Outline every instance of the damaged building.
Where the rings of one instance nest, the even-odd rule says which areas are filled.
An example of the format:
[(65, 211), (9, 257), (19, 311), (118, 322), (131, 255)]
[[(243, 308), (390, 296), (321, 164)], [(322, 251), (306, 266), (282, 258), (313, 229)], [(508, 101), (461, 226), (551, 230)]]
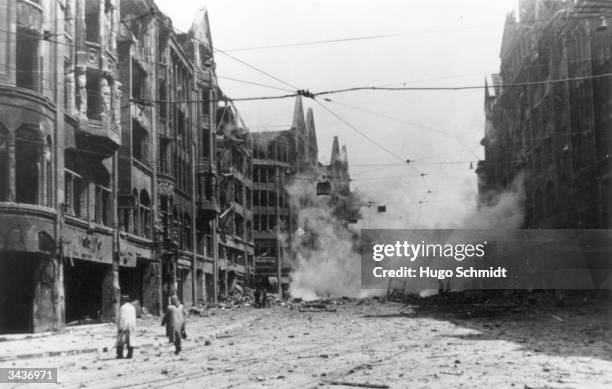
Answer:
[(254, 247), (252, 199), (253, 187), (252, 174), (253, 170), (252, 151), (252, 137), (242, 121), (235, 107), (229, 100), (225, 100), (223, 105), (217, 108), (216, 150), (218, 175), (219, 207), (220, 211), (218, 225), (218, 250), (217, 273), (220, 280), (219, 289), (220, 294), (226, 296), (234, 289), (235, 285), (252, 285), (254, 276)]
[(114, 318), (118, 287), (117, 277), (120, 266), (115, 257), (116, 243), (113, 227), (114, 171), (117, 162), (116, 153), (121, 144), (120, 109), (121, 83), (119, 79), (116, 42), (119, 18), (118, 1), (44, 1), (5, 0), (0, 3), (5, 31), (0, 32), (0, 186), (0, 212), (2, 220), (0, 227), (0, 332), (38, 332), (60, 328), (65, 322), (87, 317), (109, 319)]
[(608, 1), (522, 0), (519, 15), (510, 14), (506, 20), (501, 51), (501, 71), (487, 80), (485, 91), (486, 126), (483, 141), (486, 158), (478, 163), (480, 205), (494, 204), (499, 193), (510, 188), (519, 176), (524, 176), (525, 211), (524, 228), (610, 228), (611, 176), (610, 158), (612, 148), (611, 127), (612, 81), (609, 76), (612, 71), (612, 31), (607, 24), (612, 18), (612, 4)]
[(251, 137), (217, 83), (207, 10), (199, 10), (188, 33), (177, 32), (152, 0), (0, 0), (5, 31), (0, 31), (0, 245), (0, 333), (38, 332), (63, 328), (64, 324), (116, 319), (120, 294), (127, 294), (152, 313), (160, 314), (172, 294), (177, 294), (187, 307), (215, 302), (234, 285), (248, 283), (254, 275), (251, 200)]
[[(299, 210), (312, 205), (312, 198), (317, 196), (317, 190), (320, 195), (329, 196), (329, 204), (343, 221), (356, 216), (356, 209), (352, 206), (347, 151), (344, 145), (340, 151), (338, 138), (334, 137), (333, 141), (330, 165), (322, 165), (318, 159), (318, 147), (313, 109), (309, 107), (305, 117), (302, 99), (299, 95), (295, 102), (292, 126), (287, 130), (256, 132), (252, 133), (253, 141), (253, 217), (255, 252), (255, 272), (258, 284), (275, 291), (281, 292), (289, 287), (292, 260), (291, 236), (300, 228), (297, 224)], [(312, 191), (312, 195), (302, 195), (291, 197), (288, 187), (296, 183), (302, 183), (304, 188)]]
[(119, 42), (120, 73), (125, 82), (122, 109), (122, 145), (120, 151), (118, 197), (120, 240), (120, 253), (134, 264), (119, 277), (121, 289), (126, 290), (152, 312), (159, 313), (174, 293), (187, 306), (215, 303), (236, 284), (244, 285), (252, 273), (253, 243), (247, 237), (253, 223), (247, 200), (250, 196), (250, 137), (245, 125), (238, 125), (239, 114), (218, 86), (207, 11), (203, 9), (196, 13), (191, 29), (186, 33), (175, 31), (171, 21), (157, 9), (152, 1), (124, 1), (121, 6), (123, 22)]

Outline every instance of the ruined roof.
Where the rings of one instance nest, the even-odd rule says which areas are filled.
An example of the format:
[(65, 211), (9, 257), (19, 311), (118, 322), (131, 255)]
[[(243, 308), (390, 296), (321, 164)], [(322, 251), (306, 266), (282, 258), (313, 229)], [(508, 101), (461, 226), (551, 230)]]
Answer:
[(208, 48), (212, 50), (212, 39), (210, 30), (210, 26), (208, 16), (208, 11), (206, 7), (204, 7), (197, 10), (191, 25), (190, 32), (196, 40), (208, 46)]
[(333, 141), (331, 155), (330, 160), (330, 164), (333, 165), (338, 161), (340, 161), (341, 156), (340, 155), (340, 151), (338, 137), (334, 135)]
[(297, 129), (301, 131), (305, 131), (305, 123), (303, 107), (302, 100), (301, 96), (297, 95), (294, 107), (294, 114), (292, 123), (292, 127)]
[(314, 118), (314, 114), (312, 108), (308, 108), (307, 112), (306, 123), (306, 133), (307, 137), (312, 144), (313, 144), (316, 149), (317, 152), (314, 154), (318, 154), (318, 147), (316, 133)]

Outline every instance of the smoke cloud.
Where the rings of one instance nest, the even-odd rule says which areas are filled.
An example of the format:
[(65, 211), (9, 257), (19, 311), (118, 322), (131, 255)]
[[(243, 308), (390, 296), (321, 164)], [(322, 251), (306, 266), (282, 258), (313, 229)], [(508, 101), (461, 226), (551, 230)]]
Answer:
[(356, 249), (358, 238), (357, 232), (351, 229), (346, 221), (337, 217), (338, 212), (334, 203), (334, 198), (329, 196), (316, 196), (316, 187), (311, 181), (298, 181), (287, 188), (292, 202), (292, 207), (299, 210), (297, 224), (297, 230), (292, 236), (292, 256), (293, 260), (292, 269), (290, 291), (291, 296), (309, 300), (332, 297), (365, 297), (372, 292), (360, 290), (360, 257)]
[[(294, 209), (299, 210), (297, 231), (291, 236), (293, 257), (290, 291), (291, 296), (309, 300), (332, 297), (364, 297), (374, 294), (380, 294), (387, 291), (362, 290), (360, 278), (360, 256), (358, 250), (359, 231), (364, 228), (397, 229), (425, 228), (430, 229), (441, 228), (502, 230), (520, 228), (524, 218), (524, 174), (519, 174), (507, 191), (498, 192), (492, 191), (485, 194), (485, 201), (478, 207), (473, 207), (463, 218), (451, 220), (437, 219), (423, 219), (420, 214), (421, 209), (414, 207), (407, 207), (400, 212), (379, 213), (376, 205), (362, 200), (358, 192), (352, 194), (362, 205), (360, 212), (361, 218), (357, 224), (347, 224), (345, 220), (339, 219), (332, 199), (328, 196), (317, 197), (314, 184), (309, 181), (299, 181), (287, 187)], [(401, 288), (406, 292), (410, 291), (431, 294), (433, 290), (424, 290), (422, 285), (408, 285), (402, 281)], [(473, 188), (464, 193), (466, 199), (475, 196)], [(415, 199), (407, 198), (405, 202), (414, 204)], [(437, 289), (437, 284), (430, 287)]]

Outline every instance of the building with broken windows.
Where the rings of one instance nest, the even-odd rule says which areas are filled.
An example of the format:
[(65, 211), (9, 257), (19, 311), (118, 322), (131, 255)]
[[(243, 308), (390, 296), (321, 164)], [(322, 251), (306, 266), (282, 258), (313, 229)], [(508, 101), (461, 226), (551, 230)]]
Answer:
[(257, 282), (275, 290), (279, 288), (278, 280), (280, 275), (282, 285), (288, 286), (291, 263), (289, 259), (291, 235), (296, 229), (297, 208), (291, 204), (287, 187), (297, 180), (316, 181), (318, 174), (318, 148), (312, 108), (308, 110), (305, 120), (302, 99), (298, 96), (295, 102), (293, 120), (289, 130), (257, 132), (252, 134), (253, 138), (253, 207), (255, 254), (255, 270), (257, 277)]
[(217, 301), (220, 287), (224, 294), (236, 283), (248, 282), (253, 273), (252, 217), (250, 212), (251, 170), (250, 135), (217, 85), (211, 37), (206, 9), (198, 12), (188, 33), (177, 32), (151, 0), (0, 0), (5, 31), (0, 31), (0, 243), (0, 333), (58, 330), (68, 322), (115, 319), (120, 294), (128, 294), (151, 312), (160, 314), (172, 294), (177, 294), (187, 307)]
[(344, 145), (340, 149), (338, 138), (336, 135), (333, 139), (331, 156), (329, 165), (321, 165), (320, 169), (323, 173), (324, 179), (328, 180), (331, 186), (330, 196), (328, 204), (335, 217), (344, 224), (355, 223), (360, 217), (359, 210), (361, 206), (360, 201), (351, 190), (350, 184), (351, 180), (349, 172), (349, 166), (346, 146)]
[(519, 15), (512, 14), (507, 17), (501, 51), (501, 72), (491, 77), (485, 90), (485, 108), (486, 120), (485, 135), (482, 141), (485, 151), (485, 159), (478, 164), (480, 203), (484, 205), (495, 203), (499, 193), (511, 188), (517, 177), (524, 176), (525, 212), (524, 226), (532, 228), (609, 228), (612, 196), (610, 189), (612, 175), (610, 160), (612, 148), (611, 128), (612, 80), (609, 75), (612, 71), (612, 31), (607, 24), (612, 18), (612, 4), (608, 1), (581, 0), (575, 1), (549, 0), (523, 0)]
[(225, 99), (218, 105), (216, 116), (216, 138), (217, 167), (218, 173), (217, 184), (219, 193), (218, 250), (217, 273), (220, 281), (219, 286), (219, 294), (226, 296), (233, 290), (235, 285), (252, 285), (254, 276), (254, 252), (252, 196), (253, 189), (252, 174), (252, 138), (241, 119), (238, 112), (230, 101), (219, 94), (219, 99)]
[[(298, 95), (295, 104), (292, 126), (289, 130), (257, 132), (253, 133), (253, 210), (255, 249), (255, 271), (257, 278), (257, 283), (272, 290), (285, 289), (289, 286), (293, 260), (292, 235), (299, 230), (298, 221), (299, 212), (305, 208), (318, 206), (316, 199), (318, 195), (324, 196), (331, 211), (341, 220), (346, 221), (357, 216), (355, 205), (350, 188), (350, 179), (347, 154), (345, 145), (340, 151), (338, 138), (334, 137), (333, 141), (330, 165), (322, 165), (318, 159), (318, 148), (313, 109), (309, 108), (305, 117), (302, 100)], [(279, 276), (281, 281), (278, 285)]]
[(0, 332), (42, 331), (60, 327), (66, 322), (85, 317), (113, 318), (118, 265), (113, 256), (116, 246), (113, 224), (113, 170), (117, 163), (116, 152), (121, 144), (120, 114), (121, 84), (119, 80), (116, 39), (118, 30), (118, 0), (88, 1), (3, 0), (0, 4), (4, 29), (0, 34), (0, 214), (0, 226)]

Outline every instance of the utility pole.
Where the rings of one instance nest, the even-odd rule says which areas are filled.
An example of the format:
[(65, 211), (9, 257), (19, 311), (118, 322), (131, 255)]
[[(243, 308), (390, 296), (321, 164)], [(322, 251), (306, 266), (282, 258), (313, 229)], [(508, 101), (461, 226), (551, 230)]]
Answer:
[(280, 225), (280, 184), (280, 170), (277, 165), (275, 168), (275, 190), (276, 194), (275, 205), (276, 232), (276, 249), (277, 267), (278, 287), (278, 291), (279, 297), (282, 297), (282, 269), (281, 246), (280, 232), (281, 234)]

